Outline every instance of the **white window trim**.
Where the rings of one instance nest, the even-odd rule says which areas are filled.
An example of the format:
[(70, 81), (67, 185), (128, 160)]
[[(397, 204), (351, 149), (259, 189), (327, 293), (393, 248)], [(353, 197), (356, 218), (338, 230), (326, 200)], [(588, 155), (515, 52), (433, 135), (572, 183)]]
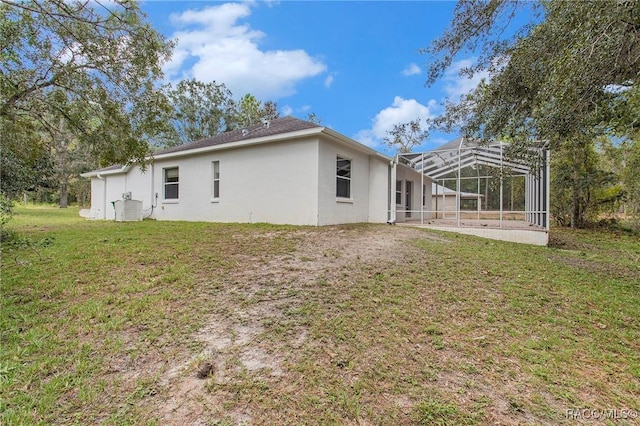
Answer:
[[(402, 206), (403, 204), (402, 202), (404, 198), (404, 192), (403, 192), (405, 185), (403, 180), (402, 180), (397, 179), (395, 185), (395, 192), (394, 190), (395, 200), (396, 206)], [(400, 194), (400, 203), (397, 202), (398, 200), (396, 195)], [(398, 183), (400, 183), (400, 190), (398, 190), (398, 186), (397, 188)]]
[[(219, 160), (215, 160), (211, 162), (212, 172), (212, 178), (211, 185), (212, 183), (211, 192), (212, 196), (210, 200), (211, 203), (219, 203), (220, 201), (220, 185), (221, 177), (220, 179), (221, 174), (220, 169), (220, 162)], [(215, 184), (216, 180), (218, 183), (218, 195), (216, 198), (215, 193)], [(218, 165), (218, 178), (215, 177), (215, 163), (219, 164)]]
[(340, 154), (336, 154), (336, 167), (338, 159), (347, 160), (350, 162), (350, 172), (351, 176), (347, 178), (343, 177), (337, 175), (337, 169), (335, 176), (337, 184), (337, 179), (344, 179), (349, 181), (349, 191), (350, 197), (341, 197), (336, 194), (336, 202), (343, 203), (353, 203), (352, 183), (353, 169), (353, 159), (349, 157)]
[[(169, 167), (164, 167), (162, 170), (162, 193), (163, 197), (162, 200), (162, 204), (176, 204), (179, 202), (180, 186), (180, 170), (179, 166), (173, 166)], [(166, 198), (166, 186), (169, 185), (177, 185), (178, 189), (178, 198)], [(178, 172), (178, 182), (166, 182), (166, 170), (176, 169)]]
[(353, 198), (339, 197), (337, 197), (336, 200), (337, 203), (353, 204), (354, 202)]

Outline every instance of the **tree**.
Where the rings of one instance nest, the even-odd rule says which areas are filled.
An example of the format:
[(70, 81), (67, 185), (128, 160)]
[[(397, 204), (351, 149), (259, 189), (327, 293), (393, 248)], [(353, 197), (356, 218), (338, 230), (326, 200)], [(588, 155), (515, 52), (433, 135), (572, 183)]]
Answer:
[(434, 83), (442, 75), (460, 53), (481, 47), (479, 58), (474, 65), (462, 71), (466, 76), (482, 70), (488, 71), (491, 77), (459, 103), (448, 103), (445, 114), (435, 120), (435, 124), (447, 130), (459, 128), (465, 136), (482, 140), (507, 139), (512, 141), (512, 153), (516, 155), (528, 152), (528, 147), (540, 140), (547, 141), (552, 150), (575, 158), (572, 177), (566, 184), (572, 189), (572, 226), (582, 225), (580, 200), (584, 186), (579, 159), (588, 157), (598, 136), (612, 136), (632, 140), (639, 127), (638, 77), (640, 72), (640, 15), (637, 1), (570, 2), (566, 1), (544, 1), (533, 5), (532, 19), (507, 38), (499, 35), (508, 33), (508, 24), (521, 8), (521, 3), (505, 0), (458, 2), (450, 29), (423, 52), (431, 55), (428, 84)]
[(78, 137), (73, 133), (67, 121), (64, 117), (51, 116), (49, 120), (44, 128), (43, 137), (47, 144), (51, 167), (50, 177), (59, 191), (59, 208), (68, 208), (68, 198), (71, 184), (74, 178), (78, 176), (82, 171), (95, 167), (95, 160), (93, 160), (85, 145), (79, 143)]
[(271, 120), (278, 118), (279, 114), (277, 110), (277, 104), (270, 101), (263, 103), (250, 94), (247, 94), (242, 97), (235, 107), (235, 113), (233, 116), (230, 129), (234, 129), (246, 127), (259, 123), (262, 119)]
[(165, 114), (164, 120), (171, 126), (153, 142), (155, 146), (166, 147), (189, 143), (197, 140), (211, 137), (223, 132), (246, 127), (256, 124), (265, 119), (271, 120), (279, 117), (276, 103), (269, 101), (263, 103), (250, 94), (247, 94), (237, 102), (233, 100), (231, 91), (227, 89), (225, 85), (214, 82), (206, 83), (193, 79), (180, 81), (174, 88), (171, 84), (164, 86), (163, 91), (168, 101), (168, 110), (158, 114)]
[(14, 121), (0, 120), (0, 192), (9, 199), (14, 199), (18, 197), (25, 191), (33, 190), (38, 187), (50, 187), (52, 182), (52, 165), (47, 145), (45, 144), (41, 134), (33, 123), (21, 119)]
[[(22, 134), (13, 133), (9, 136), (30, 144), (35, 142), (26, 135), (36, 133), (33, 129), (54, 111), (57, 118), (63, 117), (71, 132), (77, 135), (79, 143), (87, 144), (103, 164), (141, 160), (148, 154), (148, 140), (163, 128), (162, 115), (157, 112), (166, 108), (166, 102), (154, 88), (154, 82), (162, 76), (161, 65), (170, 55), (172, 46), (145, 21), (145, 17), (135, 2), (126, 0), (105, 4), (100, 0), (89, 1), (51, 0), (26, 0), (22, 1), (0, 0), (0, 119), (2, 127)], [(100, 117), (100, 132), (88, 125), (95, 116)], [(12, 126), (12, 122), (21, 122), (20, 126)]]
[(163, 138), (161, 145), (166, 146), (178, 145), (213, 136), (227, 129), (231, 123), (234, 116), (232, 94), (224, 84), (206, 83), (193, 79), (180, 81), (174, 88), (171, 84), (164, 87), (171, 109), (170, 115), (171, 129)]
[(625, 217), (633, 219), (632, 224), (636, 229), (640, 229), (640, 144), (627, 140), (614, 143), (609, 139), (599, 139), (598, 148), (600, 152), (599, 158), (600, 164), (602, 169), (615, 175), (616, 177), (615, 187), (609, 188), (607, 192), (609, 196), (617, 196), (610, 205), (610, 214), (623, 213)]
[(624, 168), (622, 171), (622, 180), (624, 187), (628, 194), (628, 212), (634, 219), (634, 227), (640, 230), (640, 143), (636, 142), (635, 144), (628, 143), (622, 147), (624, 154)]
[(322, 120), (315, 112), (311, 112), (307, 114), (306, 120), (312, 123), (319, 125), (321, 124)]
[(575, 149), (566, 143), (562, 148), (558, 149), (552, 159), (551, 190), (554, 195), (551, 199), (551, 214), (560, 225), (577, 227), (596, 220), (599, 214), (605, 212), (609, 213), (614, 212), (626, 194), (620, 184), (620, 178), (603, 163), (603, 154), (597, 151), (594, 146), (588, 144), (587, 149)]
[(415, 147), (420, 145), (424, 139), (428, 137), (428, 131), (423, 128), (420, 118), (415, 118), (417, 119), (405, 123), (395, 124), (391, 130), (387, 131), (387, 135), (383, 139), (388, 146), (392, 148), (395, 148), (398, 153), (408, 153)]

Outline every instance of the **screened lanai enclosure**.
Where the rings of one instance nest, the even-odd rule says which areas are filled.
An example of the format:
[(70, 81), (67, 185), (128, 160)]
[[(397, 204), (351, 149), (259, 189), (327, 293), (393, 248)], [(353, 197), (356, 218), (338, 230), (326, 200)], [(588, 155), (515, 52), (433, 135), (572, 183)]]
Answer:
[[(411, 216), (411, 222), (425, 225), (513, 230), (549, 231), (549, 152), (543, 143), (517, 156), (509, 155), (509, 144), (505, 142), (480, 143), (464, 138), (458, 138), (433, 150), (420, 153), (398, 154), (397, 162), (408, 166), (425, 176), (422, 182), (431, 182), (429, 192), (426, 185), (422, 184), (422, 210), (402, 210), (395, 213)], [(425, 201), (430, 195), (431, 203)]]

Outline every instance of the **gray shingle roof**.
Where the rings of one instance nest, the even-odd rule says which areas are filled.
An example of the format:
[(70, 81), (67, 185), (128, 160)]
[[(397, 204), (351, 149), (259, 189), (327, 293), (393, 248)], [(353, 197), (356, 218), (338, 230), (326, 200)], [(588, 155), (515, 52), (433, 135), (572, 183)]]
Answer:
[(269, 121), (268, 127), (262, 123), (257, 124), (244, 128), (222, 133), (209, 138), (203, 139), (186, 144), (164, 149), (154, 152), (154, 155), (166, 154), (219, 145), (246, 140), (309, 129), (314, 128), (323, 127), (313, 123), (288, 116)]

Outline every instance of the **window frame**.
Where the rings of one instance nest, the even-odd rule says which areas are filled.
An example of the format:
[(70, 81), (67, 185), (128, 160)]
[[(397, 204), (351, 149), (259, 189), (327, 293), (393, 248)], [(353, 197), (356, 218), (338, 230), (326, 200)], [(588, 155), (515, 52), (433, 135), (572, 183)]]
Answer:
[(220, 198), (220, 180), (221, 175), (220, 170), (220, 161), (215, 159), (212, 163), (212, 192), (211, 202), (218, 202)]
[[(336, 155), (336, 199), (340, 201), (341, 200), (345, 200), (349, 201), (352, 200), (351, 184), (352, 180), (353, 168), (353, 159), (340, 155)], [(340, 167), (340, 162), (348, 162), (348, 169), (346, 174), (341, 174), (341, 171), (345, 169)], [(343, 183), (346, 182), (346, 196), (341, 190), (340, 182)]]
[(401, 180), (396, 180), (395, 199), (396, 206), (400, 206), (402, 205), (403, 193), (403, 181)]
[[(163, 200), (170, 202), (177, 202), (179, 199), (179, 166), (174, 166), (170, 167), (163, 168)], [(175, 181), (169, 181), (168, 172), (173, 171), (174, 169), (176, 172)], [(175, 197), (169, 197), (168, 188), (175, 186)], [(170, 178), (173, 179), (173, 177)]]

